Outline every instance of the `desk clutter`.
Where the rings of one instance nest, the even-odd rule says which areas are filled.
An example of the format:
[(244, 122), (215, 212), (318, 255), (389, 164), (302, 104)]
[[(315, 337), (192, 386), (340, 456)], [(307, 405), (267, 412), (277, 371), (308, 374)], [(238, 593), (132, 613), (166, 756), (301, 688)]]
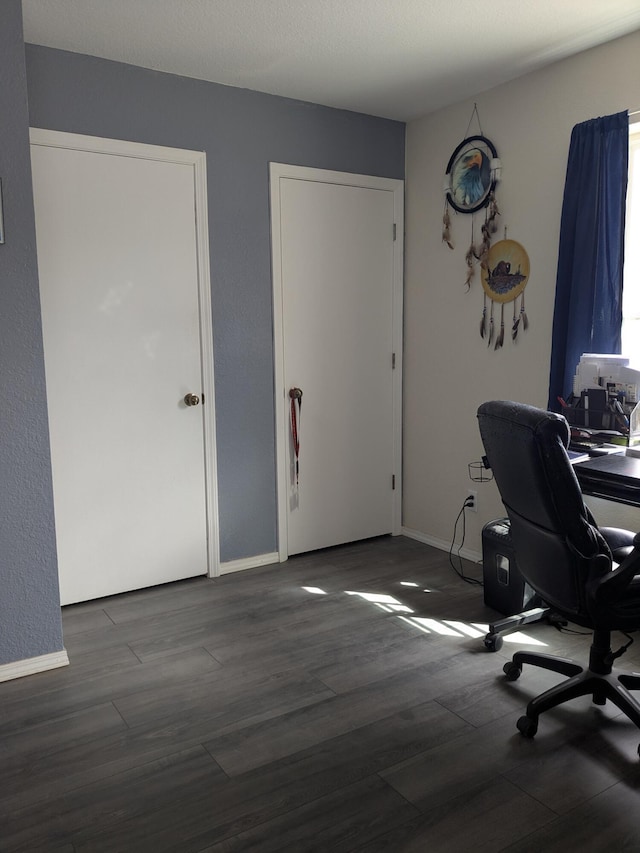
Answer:
[(630, 368), (628, 358), (617, 355), (585, 353), (576, 368), (572, 393), (568, 399), (558, 398), (562, 408), (562, 413), (571, 427), (571, 450), (587, 452), (591, 457), (619, 452), (619, 448), (634, 450), (640, 455), (640, 371)]

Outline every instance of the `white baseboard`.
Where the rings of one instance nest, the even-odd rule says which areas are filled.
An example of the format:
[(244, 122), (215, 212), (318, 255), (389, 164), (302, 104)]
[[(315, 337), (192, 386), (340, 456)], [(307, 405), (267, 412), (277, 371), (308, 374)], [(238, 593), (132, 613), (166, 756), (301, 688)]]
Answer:
[(280, 562), (278, 552), (269, 553), (241, 559), (225, 562), (220, 564), (220, 575), (241, 571)]
[[(255, 556), (221, 563), (219, 571), (221, 575), (273, 564), (280, 562), (278, 551)], [(403, 526), (399, 534), (432, 546), (446, 552), (450, 550), (451, 543)], [(482, 553), (463, 547), (460, 551), (460, 557), (479, 564), (482, 559)], [(456, 547), (455, 554), (459, 553)]]
[[(419, 532), (410, 528), (402, 527), (402, 535), (407, 537), (435, 547), (448, 553), (451, 548), (451, 542), (443, 540), (433, 536)], [(458, 548), (454, 547), (454, 554), (460, 554), (461, 557), (472, 562), (479, 563), (483, 560), (481, 552), (474, 551), (463, 547), (458, 553)]]
[(3, 665), (0, 665), (0, 682), (11, 680), (68, 665), (69, 661), (66, 649), (53, 653), (21, 660)]

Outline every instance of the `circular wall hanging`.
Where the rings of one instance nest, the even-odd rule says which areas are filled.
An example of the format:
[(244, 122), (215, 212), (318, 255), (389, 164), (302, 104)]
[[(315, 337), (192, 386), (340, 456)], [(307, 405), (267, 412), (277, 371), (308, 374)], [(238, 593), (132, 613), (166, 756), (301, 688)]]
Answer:
[(530, 266), (528, 254), (521, 244), (511, 239), (505, 239), (493, 244), (489, 250), (487, 268), (482, 270), (482, 285), (488, 297), (496, 302), (501, 303), (511, 302), (523, 292), (529, 276)]
[(490, 140), (481, 135), (466, 137), (456, 148), (448, 161), (446, 172), (448, 178), (447, 199), (454, 209), (461, 213), (472, 213), (486, 206), (489, 202), (489, 198), (496, 185), (496, 169), (499, 168), (496, 149)]
[[(527, 330), (529, 323), (525, 308), (524, 291), (529, 278), (530, 266), (528, 255), (522, 244), (506, 238), (490, 246), (486, 263), (482, 267), (482, 284), (484, 292), (484, 305), (480, 325), (480, 336), (486, 339), (489, 347), (493, 343), (494, 333), (494, 303), (500, 304), (500, 323), (494, 347), (497, 350), (503, 346), (505, 325), (504, 310), (505, 303), (514, 302), (511, 332), (511, 337), (515, 342), (520, 328)], [(487, 299), (490, 299), (490, 309), (488, 313)], [(520, 296), (520, 305), (519, 310), (516, 301)]]

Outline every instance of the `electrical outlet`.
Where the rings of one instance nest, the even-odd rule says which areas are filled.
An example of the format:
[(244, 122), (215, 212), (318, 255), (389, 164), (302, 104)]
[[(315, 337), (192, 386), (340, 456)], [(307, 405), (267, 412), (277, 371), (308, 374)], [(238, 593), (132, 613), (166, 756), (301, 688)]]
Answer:
[(477, 512), (477, 492), (473, 490), (468, 490), (467, 495), (465, 499), (465, 507), (473, 512)]

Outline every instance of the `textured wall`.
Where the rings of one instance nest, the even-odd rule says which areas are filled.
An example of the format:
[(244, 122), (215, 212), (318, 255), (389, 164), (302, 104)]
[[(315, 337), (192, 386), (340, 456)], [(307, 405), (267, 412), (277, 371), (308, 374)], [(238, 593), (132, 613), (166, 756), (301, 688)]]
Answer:
[(59, 651), (62, 647), (45, 390), (29, 150), (27, 97), (20, 0), (6, 0), (0, 4), (0, 140), (0, 174), (3, 186), (6, 243), (0, 246), (0, 468), (0, 664)]
[(268, 163), (272, 161), (397, 178), (404, 177), (404, 124), (162, 73), (27, 44), (27, 68), (31, 126), (207, 151), (217, 422), (221, 559), (227, 561), (274, 551), (277, 547), (273, 368)]
[[(467, 513), (467, 546), (479, 553), (482, 524), (505, 513), (494, 484), (471, 486), (466, 463), (480, 458), (482, 452), (476, 417), (477, 406), (486, 399), (512, 399), (544, 407), (547, 403), (551, 338), (562, 200), (571, 128), (578, 122), (623, 110), (640, 108), (640, 31), (552, 65), (407, 125), (407, 232), (405, 290), (405, 429), (404, 524), (433, 538), (450, 542), (456, 517), (469, 487), (478, 488), (478, 513)], [(504, 348), (495, 353), (478, 335), (483, 301), (479, 270), (469, 293), (465, 293), (465, 254), (471, 238), (470, 215), (453, 215), (454, 252), (442, 244), (443, 180), (448, 158), (462, 138), (476, 100), (484, 133), (495, 144), (503, 166), (497, 197), (502, 213), (496, 238), (502, 240), (506, 226), (509, 238), (524, 244), (532, 267), (525, 294), (530, 328), (512, 344), (510, 333), (512, 302), (505, 307), (506, 333)], [(611, 512), (620, 519), (620, 507), (610, 503)]]

